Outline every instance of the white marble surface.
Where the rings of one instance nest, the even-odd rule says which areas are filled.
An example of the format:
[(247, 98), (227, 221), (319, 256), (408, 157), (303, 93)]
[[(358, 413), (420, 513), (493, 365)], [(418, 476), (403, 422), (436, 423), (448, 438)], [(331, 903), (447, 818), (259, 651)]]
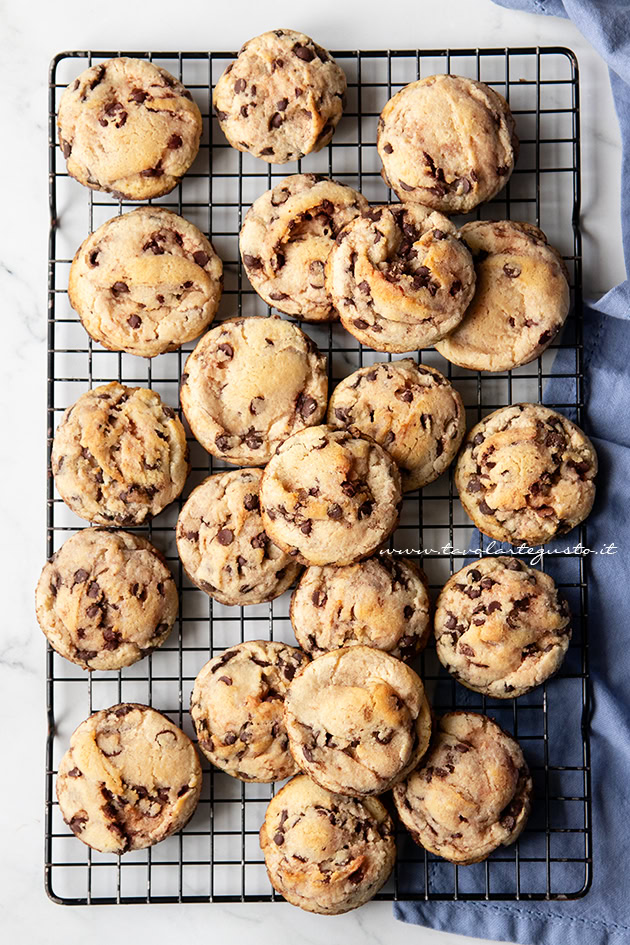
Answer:
[(179, 5), (160, 0), (136, 4), (114, 0), (94, 5), (76, 1), (19, 3), (6, 0), (0, 6), (0, 67), (2, 88), (4, 212), (1, 230), (0, 275), (5, 344), (2, 396), (2, 519), (7, 537), (2, 546), (2, 570), (5, 601), (0, 642), (0, 709), (3, 768), (1, 805), (0, 911), (6, 941), (101, 944), (119, 938), (160, 943), (208, 935), (221, 943), (246, 938), (262, 945), (290, 939), (311, 943), (432, 943), (450, 945), (468, 940), (396, 923), (387, 904), (375, 903), (347, 916), (333, 919), (306, 915), (287, 905), (62, 908), (46, 900), (42, 880), (45, 710), (44, 695), (44, 643), (33, 614), (33, 589), (44, 555), (46, 238), (48, 225), (46, 88), (48, 61), (60, 49), (157, 48), (165, 49), (234, 48), (250, 36), (274, 26), (292, 26), (311, 34), (329, 48), (559, 44), (571, 46), (579, 56), (582, 86), (583, 225), (586, 293), (604, 292), (624, 276), (618, 207), (620, 151), (618, 131), (604, 65), (570, 23), (501, 10), (488, 0), (443, 0), (439, 3), (391, 2), (380, 8), (366, 0), (318, 0), (309, 4), (239, 0), (225, 4), (195, 0)]

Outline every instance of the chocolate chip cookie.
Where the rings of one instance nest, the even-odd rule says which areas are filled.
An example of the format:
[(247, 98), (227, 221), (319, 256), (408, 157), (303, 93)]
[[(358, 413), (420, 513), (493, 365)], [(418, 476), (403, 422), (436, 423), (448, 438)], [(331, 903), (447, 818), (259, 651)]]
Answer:
[(507, 221), (474, 221), (461, 228), (460, 235), (472, 252), (477, 274), (476, 291), (463, 320), (448, 336), (436, 344), (437, 350), (450, 361), (466, 369), (497, 372), (508, 370), (536, 359), (551, 342), (563, 325), (568, 313), (570, 297), (566, 268), (560, 254), (548, 244), (544, 233), (532, 224)]
[(532, 791), (532, 779), (518, 743), (486, 715), (458, 711), (446, 714), (441, 718), (429, 751), (418, 768), (394, 788), (393, 795), (398, 814), (416, 842), (427, 850), (454, 863), (465, 865), (482, 861), (499, 846), (512, 844), (522, 831), (529, 815)]
[(178, 595), (174, 581), (161, 553), (142, 537), (127, 532), (101, 528), (87, 528), (70, 537), (44, 566), (36, 590), (36, 614), (41, 628), (55, 650), (65, 658), (88, 670), (116, 670), (134, 663), (162, 644), (172, 629), (178, 609)]
[(243, 45), (236, 60), (229, 64), (214, 88), (213, 104), (221, 129), (232, 146), (240, 151), (246, 151), (272, 164), (281, 164), (299, 159), (310, 152), (318, 151), (330, 142), (345, 105), (346, 77), (329, 53), (307, 36), (294, 30), (277, 29), (253, 38)]
[(313, 657), (338, 648), (359, 645), (373, 646), (403, 660), (411, 660), (424, 648), (430, 635), (429, 602), (426, 577), (419, 567), (410, 560), (383, 555), (344, 567), (309, 567), (304, 573), (292, 597), (290, 611), (291, 622), (300, 646)]
[(289, 554), (306, 564), (323, 565), (329, 564), (346, 565), (371, 555), (394, 529), (398, 520), (401, 496), (400, 475), (391, 457), (374, 441), (360, 435), (319, 425), (293, 435), (280, 446), (266, 467), (261, 484), (260, 497), (263, 526), (272, 541)]
[(386, 809), (377, 798), (368, 797), (356, 799), (330, 793), (303, 775), (298, 775), (282, 788), (270, 802), (260, 833), (260, 841), (270, 881), (275, 889), (289, 902), (309, 912), (332, 915), (345, 913), (366, 903), (385, 883), (394, 865), (396, 850), (394, 825)]
[(122, 199), (143, 200), (160, 196), (171, 191), (190, 167), (198, 153), (202, 124), (201, 114), (187, 89), (166, 70), (145, 60), (129, 58), (115, 58), (87, 68), (64, 92), (59, 103), (58, 120), (59, 141), (71, 176), (92, 189), (109, 192)]
[(258, 198), (247, 212), (240, 235), (240, 251), (249, 280), (256, 291), (268, 304), (287, 314), (311, 321), (327, 321), (338, 317), (330, 296), (325, 287), (325, 264), (336, 237), (343, 226), (369, 207), (365, 198), (350, 187), (313, 174), (296, 174), (288, 177)]
[(226, 605), (247, 605), (272, 600), (289, 588), (300, 572), (301, 566), (291, 557), (274, 545), (264, 531), (259, 508), (259, 491), (262, 470), (253, 468), (235, 470), (210, 476), (191, 493), (180, 514), (176, 530), (178, 551), (185, 570), (191, 581), (215, 599)]
[(335, 389), (329, 402), (327, 420), (332, 427), (355, 429), (372, 438), (390, 453), (400, 470), (403, 492), (418, 489), (439, 477), (448, 467), (455, 457), (465, 434), (466, 424), (465, 409), (460, 395), (439, 371), (409, 359), (378, 363), (360, 369), (342, 380)]
[(283, 440), (293, 433), (320, 422), (325, 414), (327, 397), (326, 358), (320, 354), (313, 342), (295, 325), (277, 316), (229, 319), (205, 334), (186, 362), (180, 393), (182, 407), (194, 436), (209, 453), (236, 465), (265, 465)]
[(542, 405), (525, 403), (501, 408), (485, 418), (468, 433), (456, 467), (455, 482), (464, 509), (479, 529), (489, 537), (514, 544), (541, 544), (568, 532), (587, 517), (594, 502), (597, 456), (590, 441), (579, 427), (563, 416)]
[(455, 228), (446, 217), (425, 207), (417, 206), (373, 207), (349, 223), (338, 235), (326, 263), (326, 286), (345, 328), (363, 344), (378, 351), (403, 352), (429, 347), (437, 342), (460, 323), (474, 292), (475, 274), (471, 255), (464, 243), (457, 238)]
[(489, 558), (480, 560), (454, 574), (441, 591), (436, 607), (435, 630), (437, 655), (449, 673), (468, 688), (494, 698), (513, 698), (524, 694), (542, 683), (559, 669), (568, 649), (571, 635), (568, 602), (559, 596), (555, 583), (551, 577), (512, 557)]
[(80, 517), (97, 524), (124, 526), (139, 525), (158, 514), (181, 494), (189, 469), (188, 450), (184, 428), (171, 407), (164, 405), (156, 392), (143, 388), (130, 388), (114, 382), (86, 392), (65, 412), (55, 434), (52, 449), (51, 464), (56, 486), (65, 503)]
[(383, 166), (382, 176), (402, 202), (422, 204), (446, 213), (463, 213), (492, 198), (504, 187), (512, 172), (518, 151), (514, 119), (504, 98), (482, 82), (453, 75), (434, 75), (409, 84), (387, 102), (378, 121), (377, 146)]
[(191, 698), (191, 714), (197, 733), (200, 748), (212, 763), (230, 775), (244, 781), (271, 782), (284, 779), (296, 773), (298, 769), (291, 754), (283, 716), (284, 700), (287, 689), (297, 670), (309, 660), (301, 650), (283, 643), (264, 641), (249, 641), (232, 647), (206, 663), (196, 679)]
[(69, 748), (59, 763), (56, 788), (61, 814), (73, 833), (90, 847), (104, 853), (120, 854), (154, 845), (182, 828), (193, 815), (201, 792), (202, 772), (195, 748), (189, 738), (165, 716), (150, 707), (126, 702), (97, 712), (80, 724), (71, 737)]
[(285, 719), (292, 754), (300, 768), (321, 786), (340, 794), (355, 796), (381, 794), (405, 777), (418, 763), (427, 749), (431, 734), (431, 713), (421, 680), (411, 668), (391, 655), (375, 648), (359, 645), (336, 650), (324, 654), (305, 666), (292, 682), (285, 697)]
[(70, 302), (91, 337), (108, 349), (148, 357), (176, 349), (185, 342), (197, 337), (212, 322), (222, 294), (222, 264), (212, 245), (194, 225), (168, 210), (151, 206), (140, 208), (106, 222), (87, 238), (76, 253), (70, 270), (68, 290)]

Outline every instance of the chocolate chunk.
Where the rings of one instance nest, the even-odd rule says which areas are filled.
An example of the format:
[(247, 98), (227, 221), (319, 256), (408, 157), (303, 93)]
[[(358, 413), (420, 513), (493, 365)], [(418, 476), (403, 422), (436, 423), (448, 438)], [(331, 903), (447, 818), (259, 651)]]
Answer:
[(136, 329), (140, 327), (142, 323), (141, 318), (136, 314), (132, 314), (127, 320), (127, 322), (132, 329)]
[(330, 518), (336, 521), (340, 520), (344, 516), (341, 507), (336, 503), (335, 503), (328, 507), (327, 513)]
[(284, 120), (283, 115), (279, 112), (274, 113), (269, 121), (269, 125), (268, 126), (270, 130), (279, 128), (282, 124)]
[(314, 756), (312, 750), (305, 746), (302, 747), (302, 752), (307, 761), (312, 762), (314, 761)]
[(297, 399), (296, 408), (297, 411), (305, 420), (315, 412), (317, 408), (317, 401), (312, 397), (301, 392)]
[(473, 439), (473, 445), (478, 446), (482, 444), (484, 442), (485, 438), (483, 434), (481, 433), (477, 433)]
[(233, 541), (234, 537), (233, 531), (228, 528), (224, 528), (219, 531), (217, 537), (220, 545), (226, 546), (230, 545)]
[(408, 184), (401, 180), (399, 180), (399, 186), (404, 190), (410, 192), (416, 190), (415, 186), (408, 185)]
[(243, 254), (243, 261), (246, 268), (256, 270), (263, 268), (263, 263), (260, 257)]
[(78, 767), (74, 767), (74, 768), (68, 771), (68, 777), (77, 778), (82, 776), (82, 774)]
[(246, 89), (247, 84), (247, 80), (243, 78), (238, 78), (234, 85), (234, 91), (237, 95), (242, 92)]
[(468, 493), (475, 493), (481, 491), (483, 487), (481, 481), (476, 477), (471, 477), (468, 482), (467, 489)]
[(80, 583), (84, 583), (89, 578), (89, 573), (84, 569), (78, 569), (74, 574), (74, 584)]
[(234, 355), (234, 350), (232, 346), (228, 343), (222, 343), (217, 346), (217, 350), (222, 352), (227, 358), (231, 360)]
[(296, 56), (303, 61), (307, 62), (311, 62), (315, 57), (315, 52), (307, 47), (298, 43), (296, 43), (293, 48), (293, 51)]
[(172, 134), (167, 143), (167, 147), (172, 150), (179, 149), (182, 145), (183, 142), (181, 137), (176, 134)]
[(464, 642), (460, 642), (458, 645), (458, 648), (461, 653), (471, 658), (474, 658), (476, 654), (473, 648)]
[(220, 677), (219, 676), (219, 681), (223, 682), (225, 685), (230, 686), (232, 685), (233, 681), (229, 676), (224, 675)]
[(131, 92), (128, 100), (134, 102), (138, 104), (142, 104), (148, 97), (148, 93), (143, 90), (139, 88), (134, 88)]
[(255, 510), (259, 508), (259, 497), (254, 494), (246, 494), (244, 501), (244, 506), (246, 510), (251, 511)]
[(494, 510), (489, 507), (483, 498), (478, 504), (479, 511), (483, 514), (490, 515), (495, 515)]
[(475, 569), (473, 569), (468, 572), (468, 576), (472, 581), (476, 582), (480, 580), (481, 576), (480, 572)]
[(163, 172), (162, 168), (158, 167), (150, 168), (141, 171), (141, 176), (149, 178), (158, 177), (162, 176)]
[(328, 598), (326, 593), (320, 590), (315, 590), (312, 595), (312, 599), (313, 603), (316, 607), (323, 607), (326, 603)]
[(206, 265), (209, 259), (208, 254), (204, 251), (200, 250), (193, 253), (193, 259), (196, 264), (202, 268)]

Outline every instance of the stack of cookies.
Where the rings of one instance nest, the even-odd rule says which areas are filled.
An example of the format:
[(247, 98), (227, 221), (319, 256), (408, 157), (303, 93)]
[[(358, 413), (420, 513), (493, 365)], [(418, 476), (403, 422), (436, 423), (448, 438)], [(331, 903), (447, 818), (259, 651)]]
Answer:
[[(581, 523), (592, 507), (598, 458), (578, 426), (541, 404), (519, 404), (494, 411), (467, 433), (463, 398), (442, 373), (412, 357), (370, 364), (343, 378), (329, 397), (327, 359), (295, 321), (339, 322), (361, 345), (390, 355), (434, 347), (450, 362), (477, 371), (506, 371), (538, 357), (565, 323), (570, 294), (561, 256), (531, 224), (477, 220), (457, 227), (450, 218), (492, 198), (510, 179), (519, 148), (506, 100), (479, 81), (444, 74), (416, 81), (390, 98), (378, 121), (377, 144), (385, 180), (400, 202), (375, 207), (349, 186), (308, 173), (291, 174), (254, 201), (239, 233), (243, 268), (260, 299), (283, 315), (228, 317), (210, 329), (222, 298), (223, 265), (210, 240), (189, 222), (165, 209), (147, 205), (106, 222), (79, 246), (69, 274), (69, 298), (91, 338), (109, 349), (152, 359), (200, 336), (181, 377), (181, 408), (194, 438), (223, 467), (187, 494), (176, 524), (177, 549), (186, 575), (201, 591), (228, 608), (269, 602), (294, 586), (290, 614), (298, 646), (255, 639), (228, 647), (201, 667), (192, 692), (191, 713), (200, 749), (214, 767), (242, 781), (273, 782), (291, 778), (270, 803), (259, 837), (271, 883), (287, 900), (309, 911), (334, 915), (362, 905), (385, 884), (397, 855), (393, 819), (378, 796), (391, 791), (400, 820), (423, 848), (458, 864), (475, 863), (519, 836), (529, 813), (533, 781), (518, 743), (484, 714), (454, 711), (435, 721), (420, 678), (410, 665), (434, 632), (438, 658), (463, 686), (497, 699), (515, 699), (556, 673), (570, 645), (570, 615), (552, 579), (510, 555), (483, 559), (453, 575), (439, 594), (433, 617), (425, 575), (413, 560), (384, 552), (399, 520), (403, 493), (421, 489), (445, 473), (456, 459), (455, 481), (463, 507), (484, 535), (514, 544), (546, 542)], [(146, 538), (125, 529), (144, 525), (182, 495), (190, 467), (185, 429), (176, 412), (152, 390), (113, 383), (85, 392), (65, 413), (53, 439), (52, 470), (58, 492), (71, 510), (94, 526), (72, 535), (44, 567), (37, 589), (37, 618), (56, 653), (88, 670), (121, 670), (161, 646), (176, 621), (179, 595), (164, 557)], [(59, 766), (57, 790), (61, 812), (73, 832), (93, 849), (120, 854), (152, 845), (182, 827), (195, 811), (203, 780), (196, 750), (181, 729), (150, 707), (126, 703), (97, 712), (78, 727)], [(60, 142), (71, 175), (84, 185), (133, 201), (157, 197), (172, 190), (196, 158), (203, 121), (189, 91), (169, 73), (146, 61), (118, 58), (87, 69), (63, 94), (59, 111)], [(347, 79), (328, 52), (302, 33), (273, 30), (247, 42), (213, 89), (216, 118), (230, 145), (274, 165), (294, 161), (329, 144), (343, 112)]]

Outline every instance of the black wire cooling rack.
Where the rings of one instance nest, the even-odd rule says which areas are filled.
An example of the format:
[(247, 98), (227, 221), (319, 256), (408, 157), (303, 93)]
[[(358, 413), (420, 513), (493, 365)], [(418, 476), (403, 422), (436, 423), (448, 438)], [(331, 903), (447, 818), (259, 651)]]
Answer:
[[(564, 348), (573, 366), (563, 373), (566, 400), (549, 404), (581, 421), (583, 402), (578, 65), (574, 54), (564, 47), (391, 51), (341, 51), (333, 54), (348, 76), (348, 106), (329, 147), (294, 164), (271, 166), (229, 147), (211, 114), (211, 88), (234, 53), (125, 52), (163, 65), (190, 89), (205, 119), (199, 158), (176, 190), (155, 202), (174, 209), (210, 235), (225, 265), (225, 291), (218, 317), (264, 313), (266, 307), (250, 287), (240, 263), (237, 240), (242, 216), (255, 198), (285, 175), (302, 170), (324, 173), (360, 189), (371, 202), (388, 201), (375, 144), (377, 117), (389, 96), (416, 77), (447, 71), (483, 80), (509, 99), (522, 145), (516, 169), (505, 190), (476, 213), (485, 218), (526, 220), (540, 225), (565, 256), (574, 302), (562, 338), (537, 361), (506, 374), (486, 375), (453, 367), (432, 350), (419, 352), (419, 358), (445, 372), (463, 396), (470, 425), (498, 406), (525, 400), (541, 401), (557, 349)], [(241, 608), (220, 606), (187, 581), (176, 553), (173, 528), (182, 502), (167, 509), (143, 531), (166, 555), (180, 588), (180, 617), (168, 642), (146, 659), (117, 673), (86, 673), (47, 648), (47, 703), (45, 885), (50, 898), (65, 904), (280, 900), (269, 886), (257, 834), (273, 787), (238, 782), (204, 763), (204, 788), (197, 812), (184, 831), (153, 848), (116, 857), (93, 852), (74, 837), (62, 821), (54, 792), (56, 768), (75, 726), (92, 712), (123, 700), (147, 703), (168, 714), (192, 736), (187, 704), (195, 676), (208, 658), (242, 639), (273, 638), (294, 642), (288, 615), (289, 595), (264, 605)], [(518, 737), (534, 775), (536, 797), (529, 824), (516, 845), (496, 851), (484, 864), (457, 868), (422, 851), (400, 827), (398, 860), (394, 874), (376, 899), (523, 900), (578, 898), (588, 891), (592, 872), (588, 724), (587, 588), (583, 556), (572, 552), (551, 569), (573, 612), (573, 641), (560, 675), (517, 700), (496, 701), (472, 694), (444, 674), (430, 648), (417, 665), (437, 713), (459, 706), (486, 712)], [(56, 137), (56, 112), (61, 92), (85, 67), (122, 53), (73, 51), (58, 55), (51, 64), (49, 95), (50, 218), (48, 324), (48, 449), (63, 410), (89, 387), (115, 380), (152, 387), (175, 408), (183, 363), (194, 342), (150, 361), (104, 350), (89, 339), (67, 299), (67, 276), (74, 252), (86, 235), (110, 217), (136, 205), (85, 189), (68, 177)], [(465, 565), (464, 552), (473, 540), (483, 549), (458, 501), (451, 472), (419, 492), (408, 494), (391, 547), (421, 559), (434, 594), (452, 572)], [(388, 357), (363, 348), (338, 325), (305, 325), (305, 330), (328, 355), (332, 384), (358, 367)], [(49, 463), (47, 493), (47, 555), (86, 523), (75, 517), (56, 494)], [(192, 469), (184, 497), (209, 473), (221, 467), (190, 437)], [(587, 542), (583, 526), (568, 540)]]

